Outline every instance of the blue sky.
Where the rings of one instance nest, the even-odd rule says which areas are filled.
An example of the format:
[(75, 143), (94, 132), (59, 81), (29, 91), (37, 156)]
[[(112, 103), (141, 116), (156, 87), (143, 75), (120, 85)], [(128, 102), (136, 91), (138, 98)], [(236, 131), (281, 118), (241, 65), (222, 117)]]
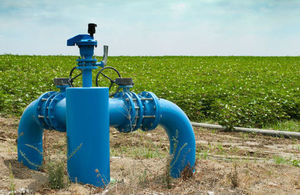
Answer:
[(96, 50), (96, 55), (102, 55), (102, 44), (110, 45), (109, 55), (226, 55), (251, 55), (266, 56), (289, 55), (296, 56), (300, 55), (300, 0), (187, 0), (183, 1), (169, 0), (80, 0), (0, 0), (0, 54), (8, 53), (13, 54), (56, 55), (78, 55), (78, 49), (74, 47), (66, 47), (66, 40), (71, 37), (86, 32), (88, 23), (93, 22), (98, 24), (97, 32), (95, 37), (101, 45)]

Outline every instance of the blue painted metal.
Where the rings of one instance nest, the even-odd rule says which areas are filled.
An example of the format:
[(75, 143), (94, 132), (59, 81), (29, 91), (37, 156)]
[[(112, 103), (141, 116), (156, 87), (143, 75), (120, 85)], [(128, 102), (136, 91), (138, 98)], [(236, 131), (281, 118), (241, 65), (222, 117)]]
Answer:
[(38, 170), (42, 166), (43, 158), (43, 146), (42, 142), (43, 132), (43, 127), (36, 116), (37, 113), (38, 101), (36, 100), (29, 104), (22, 115), (19, 125), (18, 132), (17, 146), (18, 150), (18, 161), (23, 163), (26, 166), (31, 169)]
[(110, 164), (109, 153), (109, 122), (108, 99), (109, 99), (108, 88), (86, 88), (67, 88), (67, 94), (66, 98), (67, 108), (67, 129), (68, 151), (68, 163), (67, 163), (70, 180), (74, 182), (86, 183), (102, 187), (106, 185), (110, 182), (110, 169), (109, 162)]
[(121, 128), (124, 126), (126, 126), (128, 119), (128, 110), (124, 100), (120, 98), (109, 98), (109, 102), (110, 126), (117, 128)]
[(160, 108), (160, 120), (159, 124), (164, 128), (169, 138), (170, 144), (170, 154), (172, 155), (172, 159), (170, 165), (171, 172), (170, 175), (175, 178), (178, 178), (186, 166), (188, 166), (192, 169), (194, 169), (195, 161), (195, 138), (193, 129), (191, 124), (188, 118), (184, 112), (175, 104), (167, 100), (161, 99), (159, 100)]
[[(174, 104), (166, 100), (157, 98), (149, 92), (143, 92), (138, 95), (131, 91), (117, 93), (115, 97), (109, 99), (109, 124), (122, 132), (130, 132), (140, 128), (147, 130), (154, 128), (159, 124), (164, 127), (168, 135), (170, 143), (170, 153), (172, 156), (171, 167), (171, 176), (175, 178), (179, 177), (182, 170), (187, 166), (193, 167), (195, 162), (195, 140), (193, 130), (188, 118), (180, 108)], [(65, 131), (66, 117), (66, 97), (56, 103), (52, 120), (59, 124), (55, 128), (50, 122), (50, 126), (47, 125), (44, 117), (38, 117), (40, 110), (45, 110), (47, 103), (51, 97), (56, 96), (55, 92), (49, 92), (44, 94), (37, 100), (28, 106), (23, 115), (19, 127), (18, 150), (19, 161), (23, 162), (27, 166), (33, 169), (37, 169), (42, 163), (42, 136), (43, 128), (50, 128), (55, 129), (58, 127), (63, 127), (57, 130)], [(79, 110), (76, 112), (82, 116), (91, 116), (99, 114), (91, 114), (97, 111), (96, 105), (92, 106), (95, 110), (90, 111), (90, 114), (82, 114), (83, 104), (87, 102), (96, 102), (95, 98), (92, 94), (89, 98), (82, 99), (78, 99)], [(77, 122), (85, 126), (82, 120), (77, 120)], [(97, 103), (101, 103), (102, 99), (97, 99)], [(99, 112), (104, 110), (98, 106)], [(96, 88), (85, 88), (88, 89), (98, 89)], [(68, 88), (73, 90), (78, 88)], [(131, 112), (134, 107), (135, 112)], [(154, 116), (149, 118), (146, 116)], [(92, 153), (100, 153), (95, 151)], [(47, 95), (49, 98), (45, 98)], [(23, 157), (25, 154), (26, 158)]]
[(78, 67), (82, 72), (83, 88), (71, 88), (67, 85), (56, 86), (60, 89), (60, 92), (48, 92), (43, 94), (36, 100), (31, 103), (25, 110), (20, 121), (18, 132), (18, 160), (31, 169), (39, 169), (42, 164), (43, 156), (42, 139), (43, 129), (53, 129), (64, 132), (67, 128), (68, 160), (68, 171), (71, 181), (92, 184), (96, 186), (104, 186), (108, 184), (110, 180), (109, 151), (109, 125), (114, 127), (121, 132), (131, 132), (140, 128), (144, 131), (153, 130), (160, 124), (165, 129), (170, 141), (170, 153), (172, 157), (170, 165), (171, 176), (175, 178), (180, 177), (181, 172), (188, 166), (193, 169), (195, 162), (195, 139), (192, 127), (188, 118), (180, 108), (171, 102), (166, 100), (157, 98), (156, 95), (150, 92), (143, 92), (139, 94), (130, 91), (133, 85), (124, 86), (120, 86), (119, 91), (112, 99), (109, 99), (108, 88), (92, 88), (92, 70), (99, 66), (104, 67), (106, 63), (108, 47), (105, 48), (104, 60), (100, 62), (93, 58), (94, 52), (97, 43), (91, 35), (80, 34), (66, 41), (68, 46), (78, 45), (81, 58), (77, 60)]
[(61, 87), (61, 92), (55, 92), (53, 91), (45, 93), (38, 98), (37, 101), (38, 106), (37, 107), (36, 117), (39, 121), (41, 125), (44, 129), (48, 129), (50, 130), (54, 129), (58, 131), (65, 132), (66, 130), (66, 126), (65, 117), (62, 116), (65, 115), (65, 97), (66, 95), (65, 90), (66, 86), (63, 90)]
[(150, 92), (145, 92), (145, 91), (139, 94), (143, 103), (144, 111), (142, 125), (141, 129), (144, 131), (152, 130), (156, 128), (159, 123), (160, 117), (160, 106), (159, 101), (157, 97), (154, 93)]
[[(169, 138), (170, 144), (170, 154), (172, 158), (170, 165), (170, 175), (175, 178), (179, 178), (181, 173), (187, 165), (189, 168), (194, 169), (195, 161), (195, 138), (192, 126), (186, 114), (175, 104), (169, 101), (162, 99), (158, 99), (152, 92), (143, 92), (138, 95), (132, 92), (127, 91), (125, 92), (121, 92), (115, 95), (114, 99), (110, 103), (114, 106), (110, 106), (110, 117), (111, 125), (115, 127), (118, 131), (128, 133), (140, 128), (145, 131), (151, 130), (157, 127), (157, 125), (161, 125), (165, 130)], [(143, 112), (131, 112), (134, 106), (137, 108), (142, 108)], [(133, 120), (131, 118), (142, 119), (141, 123), (137, 120)], [(132, 103), (142, 101), (142, 105), (140, 104)], [(118, 124), (118, 120), (123, 121)]]
[[(83, 42), (89, 42), (84, 40), (93, 40), (93, 39), (90, 35), (86, 34), (80, 34), (78, 35), (77, 35), (67, 40), (67, 46), (71, 46), (80, 45), (80, 44), (83, 39)], [(97, 41), (92, 43), (95, 45), (97, 45)]]
[(98, 68), (97, 60), (93, 58), (94, 53), (94, 49), (97, 45), (97, 41), (93, 39), (94, 38), (89, 35), (85, 34), (81, 34), (67, 40), (67, 46), (73, 46), (77, 45), (79, 47), (80, 53), (81, 58), (77, 60), (78, 64), (78, 69), (81, 69), (82, 73), (82, 79), (83, 87), (92, 87), (92, 70)]

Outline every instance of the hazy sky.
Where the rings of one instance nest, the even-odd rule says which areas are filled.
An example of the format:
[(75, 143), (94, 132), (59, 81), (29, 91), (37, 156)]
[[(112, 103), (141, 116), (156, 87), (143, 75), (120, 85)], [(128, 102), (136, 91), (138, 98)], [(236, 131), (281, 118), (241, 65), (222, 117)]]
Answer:
[(97, 32), (95, 37), (98, 41), (99, 46), (96, 50), (96, 55), (102, 55), (102, 44), (110, 45), (109, 55), (261, 55), (300, 55), (300, 0), (188, 0), (184, 1), (170, 0), (70, 0), (0, 0), (0, 54), (8, 53), (17, 54), (54, 55), (58, 54), (67, 55), (79, 55), (77, 47), (66, 47), (66, 40), (78, 34), (86, 33), (88, 23), (93, 22), (98, 24)]

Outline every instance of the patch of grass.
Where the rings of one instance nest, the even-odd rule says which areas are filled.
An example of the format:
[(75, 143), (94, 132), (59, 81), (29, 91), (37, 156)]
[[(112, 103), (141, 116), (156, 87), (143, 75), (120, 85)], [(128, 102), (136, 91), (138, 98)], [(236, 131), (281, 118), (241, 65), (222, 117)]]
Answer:
[(292, 158), (287, 159), (281, 156), (273, 156), (273, 159), (276, 164), (286, 164), (291, 165), (296, 167), (300, 167), (300, 160), (296, 159), (290, 159)]
[(284, 157), (278, 156), (274, 156), (273, 159), (276, 164), (280, 164), (288, 162), (285, 160), (287, 159), (282, 158)]
[(237, 163), (234, 163), (233, 165), (233, 169), (229, 175), (229, 177), (231, 184), (233, 188), (237, 188), (239, 185), (239, 179), (237, 169)]
[(144, 169), (143, 173), (138, 176), (139, 183), (143, 189), (144, 188), (147, 187), (150, 182), (149, 179), (149, 177), (147, 169)]
[(222, 144), (217, 144), (216, 148), (217, 150), (217, 154), (221, 154), (220, 155), (224, 154), (224, 152), (225, 152)]
[(10, 190), (10, 194), (13, 195), (15, 194), (15, 186), (14, 177), (12, 169), (12, 166), (10, 162), (9, 164), (9, 169), (10, 175), (9, 176), (10, 180), (10, 184), (9, 188)]
[(166, 167), (164, 181), (166, 185), (167, 188), (170, 189), (172, 188), (172, 183), (171, 170), (171, 166), (170, 166), (172, 159), (172, 155), (169, 155), (169, 156), (166, 163)]
[(300, 121), (298, 120), (288, 120), (286, 121), (277, 121), (276, 123), (263, 127), (266, 129), (272, 129), (276, 130), (289, 131), (300, 132)]
[(65, 164), (62, 162), (48, 162), (46, 166), (46, 169), (48, 173), (48, 177), (49, 187), (52, 189), (60, 189), (64, 188), (67, 184), (67, 182), (65, 182)]
[(146, 158), (144, 159), (153, 158), (159, 158), (157, 157), (161, 158), (165, 156), (164, 155), (154, 148), (155, 149), (144, 147), (138, 147), (134, 148), (131, 152), (134, 157), (141, 158)]
[(208, 159), (208, 155), (209, 151), (208, 150), (206, 151), (199, 152), (199, 156), (198, 154), (199, 159), (204, 159), (204, 160)]
[(110, 149), (111, 155), (112, 156), (118, 156), (123, 155), (139, 159), (144, 158), (142, 159), (157, 158), (163, 158), (167, 155), (166, 152), (161, 151), (157, 148), (142, 146), (138, 146), (132, 147), (134, 146), (127, 146), (126, 145), (119, 147)]

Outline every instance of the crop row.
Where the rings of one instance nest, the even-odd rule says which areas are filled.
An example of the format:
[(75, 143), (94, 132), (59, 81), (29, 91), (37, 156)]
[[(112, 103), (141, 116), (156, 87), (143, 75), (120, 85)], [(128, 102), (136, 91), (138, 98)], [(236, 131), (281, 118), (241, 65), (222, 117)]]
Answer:
[[(236, 126), (243, 126), (260, 127), (280, 120), (293, 119), (300, 120), (300, 57), (179, 57), (170, 57), (110, 57), (108, 65), (116, 67), (124, 77), (132, 77), (135, 84), (133, 91), (140, 92), (144, 90), (153, 92), (160, 97), (174, 102), (186, 112), (191, 120), (196, 121), (212, 120), (229, 127)], [(32, 56), (0, 55), (0, 113), (8, 115), (20, 116), (26, 106), (45, 91), (56, 90), (52, 80), (56, 77), (67, 77), (71, 68), (75, 66), (77, 57), (69, 56)], [(101, 84), (106, 85), (104, 81), (100, 80)], [(80, 85), (80, 81), (74, 84)]]

